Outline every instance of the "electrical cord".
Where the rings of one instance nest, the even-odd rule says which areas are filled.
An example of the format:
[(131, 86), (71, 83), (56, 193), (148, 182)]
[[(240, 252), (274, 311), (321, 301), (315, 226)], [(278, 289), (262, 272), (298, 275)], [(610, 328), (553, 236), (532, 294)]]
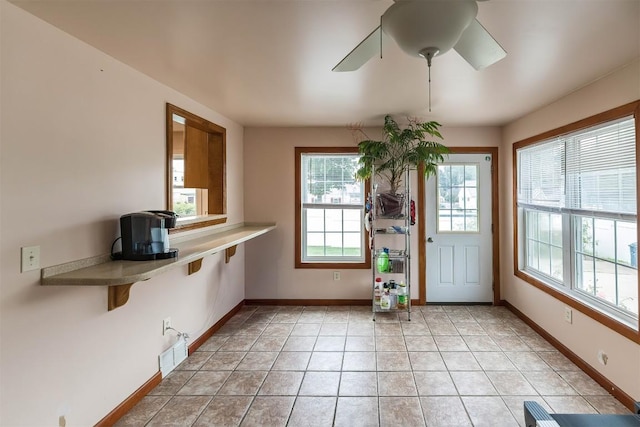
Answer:
[(186, 340), (189, 339), (189, 335), (186, 333), (179, 331), (176, 329), (172, 327), (168, 327), (164, 330), (172, 330), (176, 332), (178, 338), (182, 337)]
[(122, 259), (122, 254), (121, 252), (117, 253), (114, 253), (114, 248), (117, 241), (122, 239), (121, 235), (120, 237), (116, 238), (112, 244), (110, 254), (111, 259), (114, 260), (118, 260)]

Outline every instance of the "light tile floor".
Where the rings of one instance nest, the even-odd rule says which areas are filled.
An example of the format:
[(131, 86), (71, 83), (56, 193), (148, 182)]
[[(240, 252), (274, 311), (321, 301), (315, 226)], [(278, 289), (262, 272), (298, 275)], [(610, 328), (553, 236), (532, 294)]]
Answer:
[(630, 413), (626, 408), (534, 331), (505, 308), (485, 306), (437, 306), (413, 307), (409, 323), (406, 314), (383, 313), (373, 323), (370, 307), (245, 306), (211, 338), (170, 374), (135, 407), (118, 422), (118, 426), (423, 426), (523, 426), (523, 400), (535, 400), (552, 413)]

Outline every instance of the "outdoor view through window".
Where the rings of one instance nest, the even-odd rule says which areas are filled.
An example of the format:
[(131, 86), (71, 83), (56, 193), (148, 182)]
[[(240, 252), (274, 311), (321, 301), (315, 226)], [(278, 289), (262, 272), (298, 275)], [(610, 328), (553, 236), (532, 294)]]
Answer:
[(478, 165), (469, 164), (465, 165), (448, 165), (438, 165), (437, 184), (439, 201), (438, 206), (438, 232), (478, 232), (478, 208), (477, 189)]
[(363, 216), (364, 184), (355, 180), (354, 176), (358, 160), (358, 154), (303, 154), (302, 159), (302, 192), (303, 260), (315, 262), (320, 261), (362, 261), (364, 257), (362, 220)]

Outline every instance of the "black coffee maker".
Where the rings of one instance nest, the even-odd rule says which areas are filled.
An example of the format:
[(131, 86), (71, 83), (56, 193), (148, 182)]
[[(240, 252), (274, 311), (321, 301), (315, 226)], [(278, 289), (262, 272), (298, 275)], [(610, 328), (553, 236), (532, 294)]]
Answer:
[(140, 261), (141, 260), (147, 260), (164, 259), (177, 257), (178, 250), (169, 247), (169, 235), (168, 230), (176, 225), (177, 214), (171, 211), (155, 210), (157, 211), (145, 211), (132, 213), (121, 216), (120, 223), (122, 242), (122, 253), (119, 259)]

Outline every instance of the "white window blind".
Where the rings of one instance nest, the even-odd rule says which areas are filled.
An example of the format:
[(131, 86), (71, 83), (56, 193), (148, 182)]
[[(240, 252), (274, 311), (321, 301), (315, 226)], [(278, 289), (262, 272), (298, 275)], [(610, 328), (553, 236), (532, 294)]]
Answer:
[(544, 141), (518, 150), (518, 204), (551, 208), (558, 211), (582, 211), (636, 215), (636, 191), (635, 126), (633, 117), (627, 117), (615, 121), (585, 129), (550, 140)]
[(565, 136), (566, 147), (567, 207), (598, 212), (610, 212), (636, 214), (635, 131), (633, 116)]
[(545, 141), (541, 143), (527, 147), (518, 151), (518, 202), (530, 205), (560, 208), (564, 205), (564, 141), (558, 139)]

